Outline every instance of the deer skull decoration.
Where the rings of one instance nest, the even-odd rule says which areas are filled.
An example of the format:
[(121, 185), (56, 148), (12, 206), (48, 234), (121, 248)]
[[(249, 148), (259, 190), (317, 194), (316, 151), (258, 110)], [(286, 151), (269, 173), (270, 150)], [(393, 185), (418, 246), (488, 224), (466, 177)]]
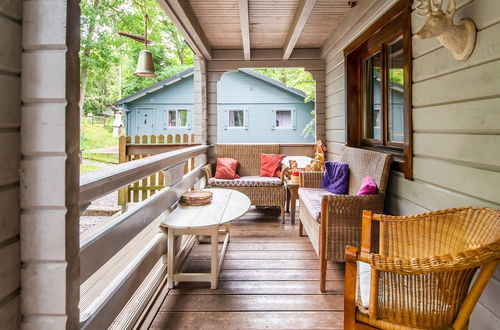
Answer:
[(457, 25), (453, 22), (456, 6), (456, 0), (449, 0), (446, 12), (441, 9), (443, 0), (416, 0), (418, 4), (417, 7), (417, 14), (420, 16), (429, 16), (423, 26), (416, 34), (417, 39), (422, 39), (436, 37), (444, 47), (451, 51), (456, 60), (460, 61), (464, 61), (468, 59), (474, 49), (476, 36), (476, 27), (472, 20), (468, 19), (462, 19), (461, 23)]

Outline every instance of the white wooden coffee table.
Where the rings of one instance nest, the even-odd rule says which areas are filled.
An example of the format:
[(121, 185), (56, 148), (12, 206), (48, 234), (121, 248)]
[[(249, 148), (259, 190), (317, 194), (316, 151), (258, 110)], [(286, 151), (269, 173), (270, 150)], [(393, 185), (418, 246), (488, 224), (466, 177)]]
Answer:
[[(210, 204), (199, 206), (179, 206), (162, 221), (160, 227), (167, 236), (168, 240), (167, 251), (168, 274), (167, 285), (169, 289), (174, 287), (174, 283), (181, 281), (192, 281), (211, 282), (211, 289), (216, 289), (218, 284), (218, 278), (226, 250), (230, 237), (229, 222), (243, 216), (249, 209), (251, 205), (250, 199), (244, 194), (237, 191), (225, 189), (206, 189), (213, 193), (213, 198)], [(211, 237), (211, 273), (183, 273), (177, 272), (181, 265), (176, 265), (174, 241), (176, 235), (205, 235)], [(218, 257), (218, 234), (225, 234), (224, 242), (220, 257)]]

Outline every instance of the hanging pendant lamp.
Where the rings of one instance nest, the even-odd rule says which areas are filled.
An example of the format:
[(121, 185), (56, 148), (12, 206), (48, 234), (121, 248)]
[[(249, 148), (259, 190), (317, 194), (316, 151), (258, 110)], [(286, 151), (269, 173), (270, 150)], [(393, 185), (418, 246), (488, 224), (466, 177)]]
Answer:
[(147, 35), (147, 26), (148, 14), (144, 15), (145, 23), (145, 42), (144, 40), (145, 49), (140, 51), (136, 70), (134, 73), (135, 76), (140, 77), (150, 77), (148, 78), (158, 77), (155, 71), (152, 53), (147, 49), (148, 42)]

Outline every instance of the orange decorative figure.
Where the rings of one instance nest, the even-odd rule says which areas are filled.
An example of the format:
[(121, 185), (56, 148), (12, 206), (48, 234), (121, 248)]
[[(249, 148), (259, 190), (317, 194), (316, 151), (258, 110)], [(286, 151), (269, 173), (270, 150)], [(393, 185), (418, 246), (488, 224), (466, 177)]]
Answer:
[(324, 171), (324, 167), (325, 157), (324, 153), (327, 149), (325, 145), (323, 145), (322, 141), (318, 140), (313, 148), (314, 148), (315, 152), (315, 157), (311, 162), (310, 164), (306, 166), (305, 170), (308, 171)]

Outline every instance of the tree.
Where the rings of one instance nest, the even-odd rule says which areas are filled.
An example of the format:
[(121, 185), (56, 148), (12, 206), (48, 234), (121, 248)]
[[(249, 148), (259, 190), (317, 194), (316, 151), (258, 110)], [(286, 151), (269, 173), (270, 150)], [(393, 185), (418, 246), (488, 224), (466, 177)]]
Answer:
[[(303, 91), (306, 95), (304, 102), (308, 102), (315, 99), (316, 84), (311, 74), (303, 69), (299, 68), (289, 68), (285, 69), (254, 69), (258, 72), (283, 83), (290, 87)], [(315, 120), (316, 122), (315, 109), (311, 113), (313, 117), (309, 123), (305, 127), (301, 134), (306, 138), (310, 136), (315, 136)]]
[[(107, 106), (115, 102), (121, 94), (128, 95), (167, 77), (186, 69), (193, 64), (194, 58), (192, 53), (175, 27), (166, 16), (155, 0), (134, 0), (127, 2), (120, 0), (81, 0), (82, 19), (81, 30), (81, 37), (82, 43), (80, 52), (81, 62), (81, 104), (82, 114), (91, 112), (97, 114), (103, 112)], [(153, 79), (149, 78), (139, 78), (132, 75), (136, 67), (139, 51), (143, 49), (144, 45), (128, 38), (118, 35), (117, 31), (122, 31), (142, 35), (144, 34), (144, 21), (143, 17), (146, 12), (149, 16), (148, 27), (148, 39), (154, 41), (154, 45), (149, 45), (148, 49), (152, 52), (158, 77)]]

